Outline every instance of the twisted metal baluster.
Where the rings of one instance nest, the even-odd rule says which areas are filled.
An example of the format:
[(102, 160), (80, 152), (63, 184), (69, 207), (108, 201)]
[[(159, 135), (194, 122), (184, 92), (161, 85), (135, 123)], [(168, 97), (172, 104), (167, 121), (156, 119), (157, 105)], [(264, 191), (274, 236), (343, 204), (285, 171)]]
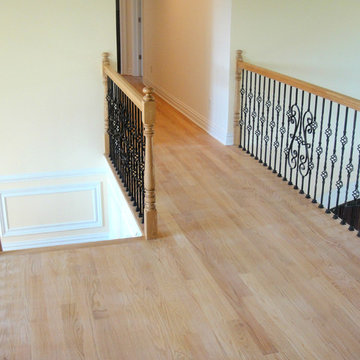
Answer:
[[(241, 84), (240, 94), (241, 98), (240, 119), (239, 123), (240, 129), (240, 141), (239, 148), (242, 148), (243, 127), (244, 126), (243, 113), (243, 104), (245, 91), (244, 86), (244, 69), (242, 69)], [(245, 143), (245, 138), (244, 141)]]
[(284, 84), (283, 97), (283, 106), (282, 117), (282, 121), (280, 129), (281, 137), (281, 141), (279, 158), (279, 168), (278, 177), (282, 177), (282, 170), (283, 148), (284, 134), (286, 133), (285, 122), (285, 112), (286, 100), (287, 86), (288, 85)]
[(332, 107), (333, 103), (331, 100), (330, 102), (329, 117), (328, 122), (328, 126), (326, 130), (325, 129), (326, 141), (326, 147), (325, 156), (324, 167), (322, 173), (321, 172), (322, 182), (321, 199), (320, 203), (319, 208), (324, 208), (323, 202), (324, 196), (325, 183), (327, 176), (328, 178), (327, 166), (328, 152), (329, 144), (329, 140), (332, 134), (331, 124), (332, 112)]
[[(357, 146), (358, 156), (358, 161), (357, 172), (355, 190), (354, 188), (353, 194), (352, 194), (356, 202), (356, 206), (359, 206), (360, 204), (358, 204), (360, 196), (359, 186), (360, 172), (360, 142)], [(359, 226), (357, 236), (360, 237), (360, 228)]]
[[(354, 170), (353, 159), (354, 146), (355, 140), (355, 135), (357, 123), (357, 111), (354, 111), (353, 128), (352, 136), (350, 153), (349, 162), (346, 166), (347, 174), (347, 183), (345, 197), (345, 206), (348, 201), (348, 197), (350, 182), (351, 174)], [(353, 196), (356, 200), (359, 196), (358, 186), (359, 182), (359, 170), (360, 162), (359, 160), (358, 169), (357, 176), (357, 180), (355, 189), (353, 193)], [(349, 224), (349, 230), (353, 232), (354, 228), (353, 225)], [(345, 219), (342, 219), (341, 224), (345, 226), (346, 222)], [(359, 159), (360, 159), (360, 147), (358, 144), (359, 155)]]
[(267, 112), (266, 119), (266, 133), (264, 138), (265, 146), (265, 154), (263, 166), (267, 166), (267, 156), (269, 137), (268, 133), (269, 123), (269, 111), (271, 106), (270, 95), (270, 84), (271, 80), (269, 77), (268, 81), (267, 94), (266, 109), (267, 107), (266, 114)]
[[(287, 177), (286, 176), (287, 172), (287, 168), (290, 154), (289, 146), (290, 128), (291, 111), (292, 95), (293, 88), (294, 87), (290, 86), (289, 105), (288, 110), (286, 114), (288, 118), (288, 124), (287, 133), (286, 146), (284, 151), (285, 155), (285, 165), (283, 181), (288, 181)], [(290, 186), (291, 182), (290, 177), (289, 178), (289, 183), (288, 183)], [(290, 174), (291, 176), (291, 167), (290, 169)]]
[(266, 78), (264, 75), (263, 80), (263, 89), (262, 100), (263, 98), (262, 105), (262, 111), (260, 120), (261, 124), (261, 139), (260, 156), (259, 163), (263, 163), (263, 151), (264, 133), (264, 124), (266, 120), (265, 119), (265, 90), (266, 82)]
[(345, 151), (345, 147), (348, 142), (348, 139), (346, 135), (347, 131), (348, 116), (349, 108), (347, 107), (346, 106), (345, 119), (343, 130), (343, 134), (340, 140), (341, 144), (342, 144), (341, 155), (339, 174), (339, 175), (338, 179), (336, 183), (337, 191), (336, 206), (335, 206), (333, 218), (336, 219), (338, 218), (339, 206), (340, 192), (343, 187), (342, 175), (343, 171), (344, 155)]
[(278, 149), (280, 145), (279, 141), (279, 123), (280, 113), (282, 109), (280, 103), (281, 89), (281, 85), (282, 85), (279, 81), (278, 85), (278, 89), (277, 104), (275, 109), (277, 114), (276, 115), (276, 135), (274, 145), (275, 148), (274, 165), (273, 173), (277, 173), (277, 165)]
[(249, 121), (248, 128), (248, 142), (247, 153), (250, 154), (250, 146), (251, 132), (252, 128), (251, 123), (252, 112), (251, 110), (252, 108), (251, 103), (253, 95), (252, 92), (252, 72), (250, 72), (250, 91), (247, 96), (248, 96), (249, 102), (249, 116), (248, 123)]
[(272, 113), (270, 125), (271, 132), (270, 141), (269, 161), (269, 163), (268, 170), (272, 170), (272, 155), (273, 137), (273, 133), (275, 125), (274, 117), (275, 105), (275, 99), (276, 87), (276, 83), (274, 79), (273, 82), (273, 87), (272, 92), (273, 90), (272, 107)]
[(332, 187), (334, 171), (335, 163), (337, 162), (337, 158), (336, 151), (338, 130), (339, 122), (340, 108), (340, 104), (338, 104), (337, 111), (336, 122), (335, 135), (333, 151), (332, 155), (330, 156), (331, 166), (330, 185), (329, 189), (328, 204), (326, 211), (326, 213), (331, 213), (330, 208), (332, 191)]
[(258, 93), (257, 98), (256, 100), (258, 105), (257, 112), (257, 128), (255, 134), (257, 139), (256, 146), (256, 151), (255, 160), (259, 160), (258, 156), (259, 142), (259, 137), (261, 133), (259, 128), (260, 124), (260, 108), (262, 100), (261, 95), (261, 75), (259, 75), (258, 84)]
[(251, 153), (251, 157), (254, 157), (254, 148), (255, 138), (254, 140), (255, 132), (255, 119), (257, 118), (256, 107), (256, 92), (257, 86), (256, 88), (257, 82), (257, 74), (255, 73), (254, 85), (254, 89), (253, 100), (254, 98), (253, 105), (253, 110), (251, 115), (252, 119), (252, 138)]
[(312, 203), (317, 203), (317, 190), (319, 173), (320, 163), (320, 159), (322, 152), (323, 154), (322, 141), (322, 134), (324, 118), (325, 104), (325, 100), (323, 97), (322, 101), (321, 120), (320, 130), (319, 135), (319, 141), (318, 145), (316, 149), (317, 157), (317, 163), (315, 181), (314, 197), (313, 198)]

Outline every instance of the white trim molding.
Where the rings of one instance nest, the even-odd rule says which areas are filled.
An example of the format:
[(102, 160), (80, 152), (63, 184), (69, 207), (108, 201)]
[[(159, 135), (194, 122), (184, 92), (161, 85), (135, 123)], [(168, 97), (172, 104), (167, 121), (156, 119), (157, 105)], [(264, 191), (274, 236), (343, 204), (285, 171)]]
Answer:
[(83, 177), (87, 176), (102, 175), (106, 174), (106, 169), (90, 169), (78, 170), (64, 171), (54, 172), (32, 173), (26, 174), (8, 175), (0, 176), (0, 183), (20, 182), (23, 181), (41, 180), (50, 179), (66, 178), (77, 177)]
[[(98, 228), (103, 226), (103, 218), (102, 199), (101, 182), (88, 183), (74, 184), (55, 186), (0, 191), (0, 232), (2, 238), (12, 236), (24, 236), (36, 234), (83, 229), (89, 229)], [(28, 226), (18, 227), (13, 227), (9, 226), (9, 217), (6, 199), (13, 197), (30, 196), (49, 194), (80, 192), (83, 191), (91, 191), (93, 206), (93, 218), (85, 221), (78, 221), (70, 222)]]
[(9, 251), (27, 249), (45, 247), (64, 245), (73, 244), (88, 243), (102, 241), (107, 241), (112, 240), (107, 233), (99, 233), (95, 234), (88, 234), (53, 238), (28, 241), (30, 240), (22, 241), (10, 241), (2, 243), (3, 251)]

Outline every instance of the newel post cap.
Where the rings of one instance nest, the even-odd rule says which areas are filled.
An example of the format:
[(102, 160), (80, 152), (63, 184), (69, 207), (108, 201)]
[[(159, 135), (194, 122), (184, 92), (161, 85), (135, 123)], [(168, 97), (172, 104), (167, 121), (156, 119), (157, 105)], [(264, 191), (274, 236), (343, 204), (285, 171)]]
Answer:
[(153, 88), (149, 87), (144, 87), (143, 89), (143, 93), (146, 95), (143, 97), (143, 99), (145, 102), (154, 101), (155, 99), (153, 95)]

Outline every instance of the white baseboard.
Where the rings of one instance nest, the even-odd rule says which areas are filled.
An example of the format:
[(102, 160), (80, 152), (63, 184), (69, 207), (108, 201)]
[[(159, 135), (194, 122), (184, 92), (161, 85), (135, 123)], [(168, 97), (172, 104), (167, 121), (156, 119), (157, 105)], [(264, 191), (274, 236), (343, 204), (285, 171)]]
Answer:
[[(171, 94), (163, 88), (144, 77), (143, 80), (145, 85), (154, 88), (155, 93), (171, 105), (177, 110), (184, 115), (190, 120), (204, 130), (210, 135), (220, 142), (225, 144), (223, 136), (219, 135), (222, 133), (221, 129), (217, 125), (209, 123), (209, 119), (204, 116)], [(227, 142), (227, 138), (225, 141)]]
[(3, 251), (7, 251), (27, 249), (34, 248), (46, 247), (63, 245), (79, 243), (84, 243), (111, 240), (108, 233), (100, 233), (96, 234), (91, 234), (72, 236), (52, 238), (37, 240), (32, 240), (8, 242), (3, 242), (2, 247), (3, 245)]

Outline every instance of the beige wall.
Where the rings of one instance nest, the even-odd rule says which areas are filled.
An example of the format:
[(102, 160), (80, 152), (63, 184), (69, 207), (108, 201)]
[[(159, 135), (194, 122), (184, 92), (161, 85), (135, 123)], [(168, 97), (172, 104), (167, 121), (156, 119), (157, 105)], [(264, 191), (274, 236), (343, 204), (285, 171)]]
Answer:
[[(237, 49), (244, 49), (244, 60), (337, 91), (356, 98), (360, 98), (360, 43), (359, 39), (360, 29), (359, 15), (360, 11), (360, 2), (356, 0), (266, 0), (233, 0), (231, 43), (231, 69), (235, 66), (235, 54)], [(234, 72), (231, 73), (230, 104), (231, 114), (233, 110), (233, 96)], [(233, 122), (230, 116), (229, 125)]]
[(356, 0), (266, 0), (199, 0), (195, 1), (155, 0), (144, 2), (145, 11), (144, 16), (144, 78), (165, 97), (216, 138), (225, 143), (231, 142), (232, 136), (235, 53), (237, 49), (243, 49), (246, 60), (358, 98), (360, 97), (360, 43), (358, 39), (360, 32), (360, 23), (357, 18), (360, 11), (360, 2)]
[(103, 93), (100, 70), (102, 51), (109, 51), (115, 55), (115, 2), (111, 0), (95, 0), (91, 1), (79, 0), (22, 0), (12, 1), (1, 1), (0, 22), (0, 79), (0, 175), (68, 170), (95, 167), (100, 166), (103, 149)]
[(144, 1), (144, 75), (145, 81), (153, 86), (170, 101), (193, 120), (221, 141), (225, 141), (226, 132), (229, 77), (231, 0), (182, 0), (154, 0), (152, 1)]

